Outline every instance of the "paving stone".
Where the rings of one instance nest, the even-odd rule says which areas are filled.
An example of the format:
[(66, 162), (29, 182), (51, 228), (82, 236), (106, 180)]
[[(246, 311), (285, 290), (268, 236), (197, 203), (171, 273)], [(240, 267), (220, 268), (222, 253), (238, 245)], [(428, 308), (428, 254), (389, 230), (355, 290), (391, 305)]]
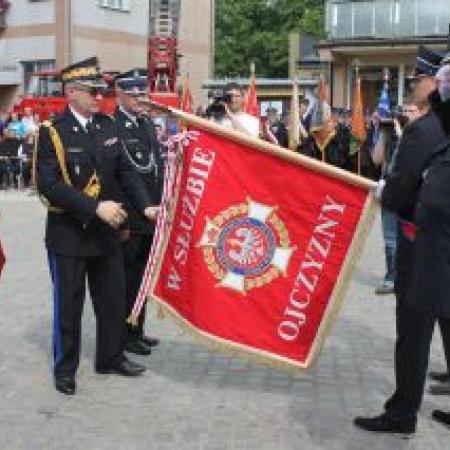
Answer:
[[(376, 297), (373, 291), (384, 271), (380, 225), (377, 221), (369, 237), (364, 254), (353, 275), (342, 310), (315, 368), (306, 374), (293, 375), (236, 358), (230, 358), (211, 351), (178, 331), (170, 321), (159, 321), (150, 306), (147, 332), (160, 338), (161, 344), (149, 358), (136, 358), (148, 368), (146, 375), (133, 380), (110, 376), (99, 376), (94, 373), (95, 323), (89, 301), (86, 305), (83, 321), (83, 342), (80, 367), (77, 377), (79, 393), (73, 398), (65, 398), (54, 391), (51, 376), (51, 292), (43, 240), (45, 212), (35, 197), (26, 192), (0, 192), (0, 236), (8, 259), (0, 284), (0, 450), (54, 450), (95, 449), (134, 450), (147, 449), (264, 450), (359, 450), (363, 449), (428, 450), (448, 449), (449, 430), (431, 421), (431, 411), (436, 408), (450, 408), (450, 398), (426, 396), (420, 413), (418, 434), (412, 439), (373, 435), (354, 428), (351, 421), (355, 415), (377, 413), (393, 388), (393, 350), (395, 330), (395, 301), (393, 296)], [(440, 337), (433, 342), (430, 367), (435, 370), (443, 370), (444, 362)]]

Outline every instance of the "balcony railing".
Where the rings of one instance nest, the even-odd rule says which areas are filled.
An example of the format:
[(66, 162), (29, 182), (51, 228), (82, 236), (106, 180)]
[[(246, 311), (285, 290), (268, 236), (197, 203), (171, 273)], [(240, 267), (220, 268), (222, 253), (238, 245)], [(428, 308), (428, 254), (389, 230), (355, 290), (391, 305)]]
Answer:
[(326, 29), (330, 39), (375, 38), (412, 37), (427, 36), (443, 36), (448, 34), (450, 18), (450, 0), (328, 0), (326, 4)]

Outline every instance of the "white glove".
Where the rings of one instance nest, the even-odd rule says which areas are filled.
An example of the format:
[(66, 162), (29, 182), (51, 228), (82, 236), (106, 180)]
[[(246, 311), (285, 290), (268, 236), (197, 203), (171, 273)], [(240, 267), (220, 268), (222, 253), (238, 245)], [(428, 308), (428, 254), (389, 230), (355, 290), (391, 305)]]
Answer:
[(377, 184), (373, 189), (373, 194), (376, 199), (380, 200), (382, 195), (383, 190), (386, 184), (386, 182), (384, 179), (380, 179)]

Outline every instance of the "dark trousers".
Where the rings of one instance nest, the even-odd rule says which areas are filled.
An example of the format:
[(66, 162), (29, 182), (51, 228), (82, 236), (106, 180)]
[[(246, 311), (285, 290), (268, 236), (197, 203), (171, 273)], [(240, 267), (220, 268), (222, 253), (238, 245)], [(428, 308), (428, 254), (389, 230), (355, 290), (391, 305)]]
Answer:
[(60, 255), (49, 252), (48, 256), (53, 288), (54, 314), (53, 339), (54, 357), (55, 364), (54, 369), (55, 376), (68, 375), (74, 375), (79, 364), (82, 313), (84, 304), (87, 278), (90, 293), (96, 318), (96, 367), (106, 367), (113, 364), (122, 357), (125, 332), (125, 284), (121, 254), (107, 255), (96, 257), (76, 257)]
[(415, 421), (422, 401), (428, 365), (430, 346), (436, 320), (438, 320), (441, 330), (447, 362), (450, 360), (450, 319), (433, 317), (430, 313), (413, 309), (410, 304), (408, 291), (413, 275), (415, 243), (410, 240), (399, 230), (397, 244), (395, 289), (396, 297), (396, 326), (395, 361), (395, 372), (396, 388), (394, 393), (385, 405), (386, 411), (400, 420)]
[[(397, 420), (404, 421), (411, 421), (415, 422), (417, 419), (417, 414), (422, 402), (429, 360), (430, 347), (434, 328), (437, 318), (429, 312), (417, 310), (413, 308), (408, 308), (405, 312), (405, 321), (406, 325), (403, 336), (402, 353), (402, 361), (404, 372), (401, 379), (397, 377), (397, 389), (394, 395), (388, 402), (386, 406), (386, 413)], [(439, 320), (450, 330), (450, 319), (440, 318)]]
[(395, 368), (396, 390), (390, 401), (395, 402), (399, 394), (399, 390), (405, 386), (406, 369), (404, 360), (408, 350), (406, 347), (406, 335), (408, 324), (408, 313), (409, 309), (408, 304), (407, 292), (412, 279), (414, 251), (415, 245), (399, 229), (397, 238), (396, 259), (395, 261), (396, 265), (395, 291), (396, 299), (396, 331), (395, 354)]
[[(124, 242), (122, 247), (124, 260), (126, 284), (127, 316), (131, 314), (142, 280), (152, 243), (153, 235), (135, 234), (132, 233), (130, 239)], [(128, 324), (128, 339), (137, 339), (144, 334), (144, 325), (146, 313), (145, 303), (139, 316), (137, 328)]]
[[(409, 325), (409, 308), (408, 291), (413, 275), (415, 243), (405, 236), (399, 228), (397, 240), (395, 292), (396, 296), (396, 332), (395, 355), (395, 367), (396, 389), (393, 399), (395, 398), (399, 387), (405, 385), (404, 381), (406, 374), (405, 364), (404, 360), (409, 350), (406, 343), (406, 335)], [(440, 327), (444, 351), (448, 371), (450, 372), (450, 329), (448, 320), (441, 318), (437, 318)]]

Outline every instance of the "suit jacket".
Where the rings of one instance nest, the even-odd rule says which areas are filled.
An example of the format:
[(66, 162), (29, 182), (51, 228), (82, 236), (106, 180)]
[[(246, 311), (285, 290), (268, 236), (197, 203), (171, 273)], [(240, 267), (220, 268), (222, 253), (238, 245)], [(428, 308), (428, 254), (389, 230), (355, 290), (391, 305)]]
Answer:
[[(161, 146), (158, 141), (153, 123), (148, 117), (138, 117), (136, 123), (119, 108), (117, 108), (114, 115), (115, 121), (119, 136), (123, 143), (123, 151), (127, 159), (133, 167), (135, 171), (146, 187), (147, 193), (150, 198), (153, 205), (159, 205), (161, 200), (163, 185), (164, 166), (162, 156)], [(125, 203), (129, 218), (130, 229), (135, 233), (146, 234), (153, 234), (154, 230), (154, 225), (143, 218), (142, 214), (136, 210), (129, 198), (125, 195)]]
[(424, 180), (418, 199), (418, 205), (416, 218), (418, 229), (415, 250), (413, 279), (410, 291), (410, 302), (414, 308), (428, 311), (436, 316), (450, 318), (450, 298), (447, 291), (450, 284), (450, 138), (446, 138), (436, 150)]
[[(151, 202), (141, 181), (136, 175), (128, 160), (124, 156), (121, 142), (118, 137), (113, 120), (109, 116), (95, 115), (90, 132), (85, 132), (68, 107), (62, 116), (54, 121), (53, 125), (61, 138), (69, 175), (72, 185), (66, 184), (62, 176), (48, 127), (40, 127), (36, 164), (37, 182), (38, 191), (55, 207), (61, 208), (63, 213), (48, 211), (45, 240), (47, 248), (54, 253), (72, 256), (95, 256), (118, 250), (120, 245), (117, 231), (97, 218), (96, 211), (99, 201), (106, 200), (122, 201), (121, 193), (125, 191), (139, 210), (143, 211)], [(99, 179), (101, 190), (97, 199), (88, 196), (82, 191), (95, 171)]]
[(405, 127), (399, 146), (395, 163), (391, 174), (387, 177), (381, 200), (382, 206), (398, 214), (400, 218), (409, 221), (414, 221), (414, 218), (419, 190), (422, 182), (422, 177), (429, 164), (434, 152), (439, 144), (444, 138), (444, 131), (438, 118), (434, 112), (429, 112), (428, 114), (418, 119), (411, 124)]

